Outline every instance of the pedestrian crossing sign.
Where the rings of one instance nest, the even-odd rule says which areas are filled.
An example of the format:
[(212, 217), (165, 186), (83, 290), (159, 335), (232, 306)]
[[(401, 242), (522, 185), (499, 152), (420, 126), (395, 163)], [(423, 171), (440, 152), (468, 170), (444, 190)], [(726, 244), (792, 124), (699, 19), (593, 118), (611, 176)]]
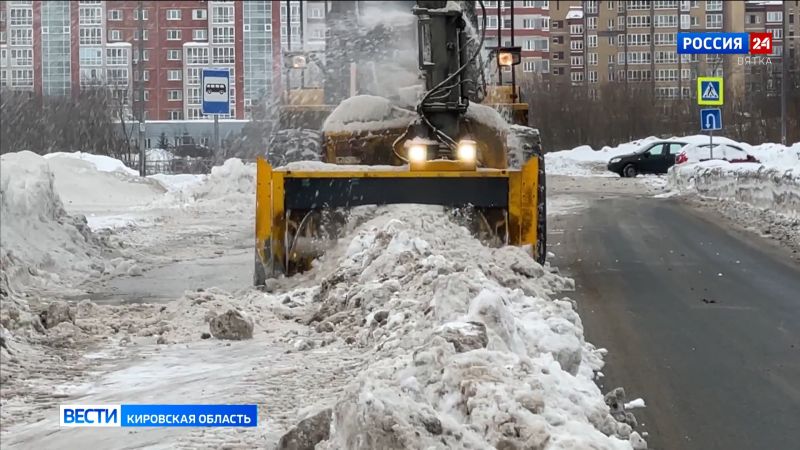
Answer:
[(698, 105), (722, 105), (723, 103), (724, 92), (723, 77), (697, 77), (697, 97)]

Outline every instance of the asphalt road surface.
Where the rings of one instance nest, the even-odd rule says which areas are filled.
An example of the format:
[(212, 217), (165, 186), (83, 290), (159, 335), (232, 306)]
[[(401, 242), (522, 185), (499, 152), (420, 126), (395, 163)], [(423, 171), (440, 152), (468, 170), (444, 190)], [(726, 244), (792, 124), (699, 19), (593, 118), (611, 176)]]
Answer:
[(551, 217), (549, 242), (554, 264), (576, 280), (575, 295), (588, 340), (609, 350), (604, 370), (603, 391), (623, 385), (630, 399), (643, 396), (648, 407), (634, 410), (650, 449), (800, 449), (800, 266), (772, 242), (751, 233), (740, 231), (714, 214), (694, 209), (678, 199), (656, 199), (642, 193), (645, 188), (612, 180), (578, 181), (556, 178), (550, 182), (550, 198), (574, 207), (569, 213)]

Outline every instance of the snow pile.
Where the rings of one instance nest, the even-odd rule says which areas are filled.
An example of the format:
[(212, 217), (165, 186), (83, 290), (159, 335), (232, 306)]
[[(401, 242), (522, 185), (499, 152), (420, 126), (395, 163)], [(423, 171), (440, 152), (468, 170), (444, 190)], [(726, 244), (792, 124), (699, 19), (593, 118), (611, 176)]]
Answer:
[(163, 188), (168, 192), (179, 192), (198, 185), (202, 183), (205, 179), (205, 175), (185, 174), (154, 174), (147, 177), (160, 183)]
[(359, 95), (344, 100), (335, 108), (324, 122), (323, 127), (324, 132), (364, 131), (379, 130), (390, 128), (405, 128), (412, 120), (415, 113), (395, 107), (387, 98), (370, 95)]
[(800, 141), (788, 147), (779, 144), (769, 143), (753, 146), (745, 148), (750, 154), (754, 156), (766, 167), (780, 169), (792, 169), (796, 172), (800, 173)]
[(119, 172), (134, 176), (138, 176), (138, 172), (128, 167), (121, 161), (108, 156), (92, 154), (83, 152), (74, 152), (70, 153), (64, 152), (55, 152), (43, 156), (47, 159), (58, 158), (70, 158), (85, 161), (93, 165), (96, 170), (103, 172)]
[(406, 206), (380, 207), (378, 215), (360, 226), (354, 238), (318, 261), (318, 272), (329, 271), (312, 298), (319, 308), (306, 320), (322, 329), (332, 330), (347, 342), (373, 352), (372, 363), (358, 374), (333, 409), (332, 435), (322, 448), (542, 448), (548, 444), (563, 448), (632, 448), (628, 438), (639, 439), (629, 426), (613, 419), (592, 376), (603, 365), (600, 353), (584, 340), (581, 322), (571, 301), (550, 299), (556, 292), (572, 287), (572, 282), (537, 264), (523, 249), (514, 247), (494, 249), (485, 246), (452, 221), (440, 207)]
[(161, 177), (157, 180), (163, 183), (172, 184), (171, 190), (163, 200), (154, 204), (160, 206), (199, 206), (213, 208), (223, 208), (229, 211), (241, 211), (253, 206), (255, 191), (256, 165), (252, 163), (244, 163), (241, 159), (232, 158), (227, 160), (220, 166), (213, 167), (209, 175), (192, 179), (188, 178), (181, 179), (170, 177)]
[(163, 197), (165, 190), (159, 183), (152, 179), (139, 177), (137, 172), (126, 168), (121, 161), (109, 157), (82, 153), (55, 153), (44, 156), (55, 178), (55, 188), (69, 213), (89, 215), (90, 225), (95, 228), (91, 222), (94, 214), (106, 216), (125, 212), (132, 208), (142, 208)]
[(752, 163), (730, 163), (723, 161), (705, 161), (700, 163), (677, 165), (670, 169), (668, 176), (669, 188), (680, 193), (695, 193), (705, 197), (740, 202), (762, 210), (770, 210), (791, 217), (800, 217), (800, 169), (786, 169), (770, 168), (764, 165)]
[(2, 224), (0, 228), (2, 247), (0, 255), (3, 271), (3, 282), (14, 288), (34, 283), (42, 285), (55, 284), (88, 277), (101, 272), (102, 266), (97, 259), (101, 253), (101, 245), (88, 228), (85, 218), (68, 216), (56, 191), (54, 177), (47, 159), (28, 151), (4, 154), (1, 158), (0, 213)]

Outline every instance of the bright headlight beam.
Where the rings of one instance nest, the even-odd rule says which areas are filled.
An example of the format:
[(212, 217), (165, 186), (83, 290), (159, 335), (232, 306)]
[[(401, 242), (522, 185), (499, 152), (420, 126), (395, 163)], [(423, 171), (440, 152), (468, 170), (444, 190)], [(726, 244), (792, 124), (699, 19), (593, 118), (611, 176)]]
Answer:
[(423, 162), (427, 160), (427, 149), (425, 145), (414, 144), (409, 147), (408, 151), (408, 155), (409, 161), (414, 162)]
[(465, 161), (473, 161), (476, 159), (477, 151), (477, 145), (475, 141), (469, 140), (463, 140), (459, 142), (457, 149), (457, 155), (458, 159)]

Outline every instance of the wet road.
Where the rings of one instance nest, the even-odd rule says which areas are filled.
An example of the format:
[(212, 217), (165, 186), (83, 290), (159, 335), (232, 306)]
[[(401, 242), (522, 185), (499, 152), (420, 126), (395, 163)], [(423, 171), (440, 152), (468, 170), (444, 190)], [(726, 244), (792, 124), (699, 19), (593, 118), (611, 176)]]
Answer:
[(585, 207), (549, 219), (551, 249), (557, 254), (551, 261), (576, 280), (576, 298), (588, 341), (610, 350), (605, 370), (604, 391), (622, 385), (630, 398), (644, 397), (648, 408), (635, 410), (642, 431), (647, 431), (650, 449), (800, 449), (800, 267), (772, 243), (753, 234), (736, 231), (714, 216), (683, 205), (680, 199), (660, 199), (629, 193), (598, 194), (596, 189), (571, 188), (568, 195), (557, 181), (549, 194)]

